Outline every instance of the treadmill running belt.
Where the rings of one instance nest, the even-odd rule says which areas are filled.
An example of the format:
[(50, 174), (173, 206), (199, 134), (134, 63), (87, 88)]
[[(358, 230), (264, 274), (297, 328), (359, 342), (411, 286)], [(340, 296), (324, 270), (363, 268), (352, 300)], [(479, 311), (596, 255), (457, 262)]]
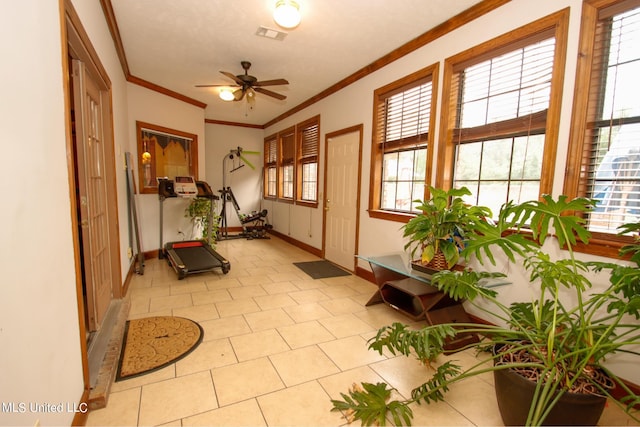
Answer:
[(217, 267), (221, 265), (220, 261), (211, 256), (210, 252), (204, 246), (198, 246), (194, 247), (175, 248), (175, 251), (183, 261), (186, 266), (188, 266), (189, 271), (193, 271), (208, 270)]

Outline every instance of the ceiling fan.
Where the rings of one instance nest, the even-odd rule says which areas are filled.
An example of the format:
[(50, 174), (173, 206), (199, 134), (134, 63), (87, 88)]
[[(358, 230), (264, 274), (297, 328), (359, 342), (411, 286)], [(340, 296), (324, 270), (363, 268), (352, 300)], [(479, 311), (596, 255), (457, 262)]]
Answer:
[[(247, 73), (252, 64), (248, 61), (241, 61), (241, 65), (245, 73), (238, 75), (233, 75), (232, 73), (224, 71), (220, 71), (220, 73), (233, 80), (236, 84), (232, 87), (238, 87), (238, 89), (233, 91), (233, 101), (241, 101), (246, 95), (248, 100), (252, 100), (256, 92), (281, 100), (286, 99), (286, 96), (264, 88), (264, 86), (283, 85), (290, 84), (286, 79), (277, 79), (260, 81), (255, 77)], [(231, 85), (195, 85), (195, 87), (227, 87)]]

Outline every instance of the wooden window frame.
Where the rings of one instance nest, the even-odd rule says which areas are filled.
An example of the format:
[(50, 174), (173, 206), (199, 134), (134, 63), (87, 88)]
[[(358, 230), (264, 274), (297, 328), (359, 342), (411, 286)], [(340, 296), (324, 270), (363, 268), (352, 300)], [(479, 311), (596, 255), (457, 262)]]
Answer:
[[(263, 184), (263, 199), (276, 200), (277, 198), (278, 177), (277, 156), (277, 134), (268, 136), (264, 140), (264, 161)], [(276, 179), (275, 183), (276, 189), (275, 194), (269, 194), (269, 169), (275, 169)], [(275, 150), (275, 159), (271, 160), (270, 157), (271, 145), (274, 145), (273, 150)]]
[[(278, 190), (277, 197), (279, 201), (286, 203), (294, 203), (296, 191), (295, 168), (295, 126), (279, 131), (277, 138), (277, 153), (278, 161), (277, 168)], [(284, 194), (284, 184), (285, 186), (283, 168), (290, 165), (293, 169), (292, 174), (292, 185), (293, 185), (291, 197), (285, 197)], [(282, 146), (288, 141), (291, 145), (291, 158), (284, 158), (286, 150)]]
[(375, 90), (373, 102), (371, 169), (368, 213), (371, 218), (375, 218), (406, 223), (416, 214), (381, 209), (380, 205), (382, 192), (382, 171), (384, 152), (382, 145), (383, 134), (384, 130), (377, 126), (380, 120), (378, 113), (386, 99), (392, 95), (422, 84), (430, 80), (432, 84), (431, 105), (429, 128), (425, 142), (427, 151), (425, 185), (424, 198), (428, 195), (428, 184), (431, 180), (431, 167), (433, 160), (433, 153), (438, 86), (439, 63), (435, 63)]
[[(158, 138), (175, 136), (179, 140), (190, 140), (189, 149), (189, 157), (185, 165), (189, 170), (189, 175), (198, 180), (198, 135), (140, 121), (136, 121), (137, 148), (138, 150), (138, 181), (139, 183), (138, 192), (144, 194), (157, 194), (158, 190), (157, 178), (159, 177), (157, 171), (160, 154), (161, 148), (157, 148), (158, 142), (151, 144), (149, 140), (157, 136)], [(169, 179), (174, 179), (175, 177), (168, 176)], [(145, 177), (145, 173), (150, 175)]]
[(457, 97), (452, 94), (454, 79), (458, 71), (466, 67), (500, 55), (516, 48), (520, 45), (525, 45), (542, 32), (550, 32), (555, 39), (554, 62), (551, 80), (551, 88), (549, 106), (546, 116), (545, 132), (545, 141), (540, 182), (540, 195), (552, 192), (553, 178), (555, 167), (562, 96), (569, 24), (569, 7), (561, 10), (448, 58), (444, 62), (443, 88), (438, 155), (439, 159), (438, 172), (435, 183), (437, 187), (447, 189), (452, 187), (454, 174), (456, 142), (453, 131), (457, 125)]
[[(295, 174), (296, 178), (295, 191), (295, 202), (297, 205), (306, 206), (314, 208), (318, 208), (318, 189), (319, 167), (320, 135), (320, 114), (295, 125), (296, 127), (296, 151)], [(315, 200), (310, 200), (302, 199), (303, 181), (303, 166), (307, 163), (316, 163), (316, 175), (315, 177), (316, 187)], [(304, 133), (309, 127), (317, 127), (317, 138), (315, 150), (315, 155), (303, 156), (304, 151), (302, 146)]]
[[(629, 5), (637, 6), (638, 1), (620, 0), (584, 0), (582, 9), (578, 59), (576, 73), (570, 135), (563, 193), (572, 198), (585, 195), (585, 190), (581, 186), (581, 175), (583, 171), (583, 157), (585, 138), (589, 116), (588, 110), (590, 91), (580, 89), (589, 88), (595, 67), (594, 62), (594, 53), (597, 48), (595, 34), (600, 20), (599, 16), (601, 11), (608, 8)], [(619, 251), (622, 246), (633, 242), (633, 237), (597, 232), (592, 232), (592, 237), (588, 245), (580, 243), (574, 248), (576, 251), (601, 256), (613, 258), (619, 258)]]

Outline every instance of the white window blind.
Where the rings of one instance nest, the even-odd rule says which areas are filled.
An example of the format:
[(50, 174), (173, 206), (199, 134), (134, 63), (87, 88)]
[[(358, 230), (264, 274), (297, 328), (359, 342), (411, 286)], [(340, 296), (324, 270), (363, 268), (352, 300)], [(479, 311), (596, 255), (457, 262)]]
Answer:
[(416, 212), (412, 201), (424, 198), (426, 174), (427, 145), (431, 114), (432, 96), (432, 85), (431, 76), (401, 87), (391, 92), (382, 94), (377, 102), (378, 108), (376, 121), (379, 149), (382, 153), (382, 161), (381, 186), (379, 206), (383, 210), (403, 212)]
[(280, 180), (281, 178), (280, 187), (281, 190), (279, 196), (285, 199), (292, 199), (294, 190), (294, 173), (295, 151), (295, 134), (293, 130), (289, 132), (279, 135), (280, 144), (279, 151)]
[(319, 145), (319, 127), (317, 123), (304, 127), (301, 132), (300, 154), (300, 158), (304, 160), (305, 159), (309, 161), (317, 161)]
[(318, 158), (319, 144), (319, 119), (313, 119), (300, 125), (299, 126), (299, 140), (297, 172), (299, 174), (298, 181), (300, 187), (298, 197), (299, 200), (307, 202), (313, 202), (317, 201)]
[(454, 173), (454, 187), (468, 187), (474, 195), (468, 199), (469, 203), (487, 206), (497, 213), (502, 204), (510, 200), (518, 202), (539, 198), (539, 193), (545, 138), (547, 112), (549, 108), (555, 49), (555, 38), (544, 32), (521, 42), (517, 45), (503, 48), (485, 55), (472, 63), (458, 65), (453, 79), (452, 102), (457, 105), (453, 142), (456, 146)]
[(266, 139), (264, 145), (264, 153), (265, 175), (264, 179), (265, 185), (265, 197), (276, 197), (277, 195), (277, 139), (274, 135), (274, 137)]
[(598, 201), (595, 211), (589, 215), (589, 227), (592, 232), (617, 233), (617, 227), (623, 224), (640, 221), (640, 107), (638, 85), (640, 73), (640, 8), (637, 1), (618, 3), (611, 7), (601, 10), (596, 32), (592, 74), (589, 90), (588, 118), (583, 147), (583, 161), (585, 173), (581, 176), (581, 193)]
[[(386, 98), (385, 109), (382, 114), (384, 118), (384, 142), (388, 144), (405, 140), (414, 140), (421, 135), (426, 134), (429, 130), (432, 84), (430, 81), (390, 96)], [(422, 143), (426, 145), (426, 138), (422, 138)]]

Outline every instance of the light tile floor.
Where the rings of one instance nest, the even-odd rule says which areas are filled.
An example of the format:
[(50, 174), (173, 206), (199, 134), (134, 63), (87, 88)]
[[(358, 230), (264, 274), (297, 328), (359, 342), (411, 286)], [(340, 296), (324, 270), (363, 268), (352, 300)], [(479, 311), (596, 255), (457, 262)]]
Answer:
[[(294, 266), (293, 262), (312, 261), (318, 258), (277, 238), (266, 240), (230, 240), (219, 242), (217, 250), (231, 261), (231, 271), (224, 276), (220, 271), (189, 276), (180, 282), (164, 260), (147, 260), (144, 275), (133, 277), (127, 297), (131, 299), (130, 319), (156, 315), (170, 315), (186, 317), (199, 322), (204, 330), (204, 340), (195, 351), (173, 365), (152, 373), (113, 384), (107, 407), (90, 413), (86, 425), (255, 426), (341, 426), (347, 423), (340, 413), (331, 412), (331, 399), (338, 399), (353, 383), (386, 381), (405, 397), (428, 376), (427, 369), (414, 359), (368, 351), (366, 342), (382, 326), (398, 321), (409, 323), (409, 319), (384, 305), (364, 306), (376, 289), (375, 285), (356, 276), (314, 280)], [(413, 405), (413, 425), (448, 426), (473, 426), (502, 425), (493, 391), (492, 377), (486, 376), (472, 378), (452, 388), (445, 402), (428, 405)], [(634, 425), (632, 421), (614, 405), (609, 405), (601, 420), (601, 425)], [(472, 353), (463, 352), (450, 356), (463, 365), (476, 361)]]

